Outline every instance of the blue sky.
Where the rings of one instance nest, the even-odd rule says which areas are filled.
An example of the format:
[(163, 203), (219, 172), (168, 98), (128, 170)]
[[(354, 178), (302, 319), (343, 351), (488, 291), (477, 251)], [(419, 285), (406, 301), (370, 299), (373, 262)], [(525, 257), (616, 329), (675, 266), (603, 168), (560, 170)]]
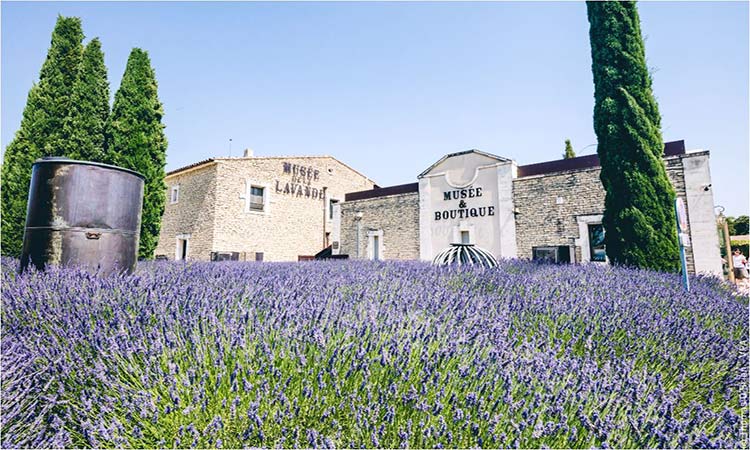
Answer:
[[(169, 3), (2, 3), (2, 114), (1, 143), (4, 150), (18, 128), (27, 94), (45, 58), (57, 14), (82, 17), (86, 38), (101, 38), (113, 94), (118, 87), (130, 49), (137, 46), (149, 51), (158, 79), (169, 145), (168, 170), (209, 157), (228, 155), (230, 137), (235, 157), (247, 146), (258, 155), (330, 154), (368, 175), (382, 186), (416, 181), (417, 174), (446, 153), (475, 148), (515, 159), (520, 165), (560, 158), (567, 137), (579, 154), (595, 153), (592, 119), (593, 89), (585, 3)], [(663, 134), (666, 141), (684, 139), (689, 149), (710, 149), (715, 200), (731, 215), (748, 214), (748, 3), (655, 2), (639, 4), (649, 66), (653, 69), (654, 88), (663, 118)]]

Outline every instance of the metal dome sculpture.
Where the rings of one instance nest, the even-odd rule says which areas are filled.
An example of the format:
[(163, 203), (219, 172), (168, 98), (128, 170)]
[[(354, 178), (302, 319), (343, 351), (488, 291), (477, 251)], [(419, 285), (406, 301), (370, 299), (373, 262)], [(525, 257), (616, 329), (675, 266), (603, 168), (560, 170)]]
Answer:
[(438, 253), (433, 260), (433, 264), (442, 266), (455, 264), (456, 265), (477, 265), (490, 268), (499, 266), (497, 261), (492, 254), (485, 250), (472, 244), (451, 244), (451, 246)]

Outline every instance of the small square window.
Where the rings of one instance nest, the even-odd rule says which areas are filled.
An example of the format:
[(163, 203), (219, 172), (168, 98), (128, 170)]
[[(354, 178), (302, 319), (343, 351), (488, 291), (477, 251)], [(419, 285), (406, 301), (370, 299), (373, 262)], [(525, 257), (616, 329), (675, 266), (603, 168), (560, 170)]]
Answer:
[(178, 203), (179, 199), (179, 185), (175, 185), (177, 186), (172, 186), (170, 196), (170, 204), (174, 204)]
[(469, 244), (470, 242), (470, 240), (469, 231), (463, 230), (461, 232), (461, 243), (464, 244)]

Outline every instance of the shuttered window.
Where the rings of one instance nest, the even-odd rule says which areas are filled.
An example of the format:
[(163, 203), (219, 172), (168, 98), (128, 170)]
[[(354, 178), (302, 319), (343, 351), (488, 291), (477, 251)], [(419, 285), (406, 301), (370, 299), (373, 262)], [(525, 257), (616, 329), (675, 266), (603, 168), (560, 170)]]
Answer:
[(264, 188), (255, 186), (252, 186), (251, 188), (249, 208), (254, 211), (263, 211), (264, 207)]

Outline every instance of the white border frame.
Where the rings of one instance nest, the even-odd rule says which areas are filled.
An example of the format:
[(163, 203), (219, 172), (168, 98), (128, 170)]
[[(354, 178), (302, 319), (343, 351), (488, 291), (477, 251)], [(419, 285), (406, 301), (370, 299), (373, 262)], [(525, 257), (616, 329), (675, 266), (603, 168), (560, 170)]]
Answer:
[[(170, 189), (170, 204), (177, 204), (179, 201), (180, 186), (181, 185), (177, 184), (176, 185), (172, 185)], [(173, 194), (177, 194), (176, 196)]]
[(184, 260), (186, 261), (188, 260), (190, 253), (190, 244), (191, 234), (180, 234), (176, 236), (175, 251), (175, 261), (180, 261), (184, 259), (179, 259), (180, 253), (180, 241), (186, 241), (185, 252), (185, 256)]
[[(249, 178), (245, 178), (245, 189), (239, 196), (240, 199), (244, 200), (245, 204), (243, 208), (243, 213), (265, 216), (270, 215), (270, 192), (271, 188), (269, 184), (255, 182)], [(250, 204), (251, 188), (254, 187), (263, 188), (263, 210), (259, 211), (250, 209)]]
[(460, 221), (458, 225), (454, 226), (452, 232), (452, 243), (461, 244), (461, 232), (466, 231), (469, 233), (469, 244), (476, 245), (475, 229), (475, 225), (469, 225), (467, 221)]
[(588, 229), (588, 225), (602, 224), (603, 215), (598, 214), (596, 215), (581, 215), (576, 217), (579, 230), (579, 238), (575, 239), (575, 245), (581, 247), (581, 263), (609, 264), (609, 258), (605, 255), (605, 262), (597, 261), (591, 261), (590, 243)]
[(367, 256), (368, 260), (375, 260), (374, 255), (374, 238), (376, 235), (379, 239), (379, 257), (378, 261), (382, 261), (386, 258), (383, 257), (385, 248), (383, 237), (383, 229), (378, 230), (369, 230), (367, 233), (368, 242), (367, 240)]

